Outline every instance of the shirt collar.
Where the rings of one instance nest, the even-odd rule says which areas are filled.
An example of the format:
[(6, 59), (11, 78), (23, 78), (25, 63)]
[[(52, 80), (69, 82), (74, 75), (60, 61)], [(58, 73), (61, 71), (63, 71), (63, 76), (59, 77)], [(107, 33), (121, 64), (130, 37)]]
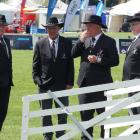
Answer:
[(4, 37), (4, 35), (2, 35), (1, 34), (0, 39), (3, 39)]
[(136, 39), (140, 37), (140, 33), (135, 36)]
[(52, 40), (49, 36), (49, 41), (51, 45), (53, 41), (55, 41), (55, 44), (58, 43), (59, 36), (56, 38), (54, 39), (56, 40)]
[(102, 34), (102, 33), (99, 34), (95, 36), (95, 41), (97, 41), (100, 37)]

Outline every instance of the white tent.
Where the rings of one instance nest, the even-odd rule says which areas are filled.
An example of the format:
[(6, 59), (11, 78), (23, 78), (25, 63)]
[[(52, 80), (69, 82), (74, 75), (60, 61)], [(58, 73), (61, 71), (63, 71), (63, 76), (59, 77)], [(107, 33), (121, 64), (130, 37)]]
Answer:
[[(58, 0), (56, 5), (54, 9), (52, 14), (57, 17), (61, 19), (62, 19), (64, 15), (66, 12), (68, 5), (66, 4), (60, 0)], [(42, 24), (46, 24), (46, 21), (48, 8), (37, 8), (39, 9), (31, 13), (33, 13), (38, 14), (39, 18), (39, 28), (43, 28), (42, 25)]]
[[(6, 15), (6, 18), (9, 23), (12, 22), (15, 14), (16, 12), (16, 18), (19, 19), (20, 19), (20, 15), (21, 1), (23, 0), (8, 0), (8, 4), (5, 4), (0, 6), (0, 12)], [(39, 19), (39, 26), (42, 26), (41, 23), (46, 23), (46, 17), (48, 8), (43, 8), (42, 4), (41, 6), (40, 4), (42, 0), (37, 0), (39, 1), (33, 0), (27, 0), (26, 4), (24, 5), (28, 8), (38, 9), (32, 12), (28, 12), (31, 13), (33, 13), (38, 15)], [(60, 0), (58, 0), (56, 5), (53, 11), (53, 15), (58, 16), (59, 18), (63, 17), (66, 12), (68, 5), (63, 2)], [(3, 11), (5, 12), (1, 12), (1, 11)], [(26, 13), (28, 13), (27, 11)]]
[(112, 15), (124, 15), (133, 16), (135, 13), (140, 12), (140, 0), (131, 0), (125, 3), (120, 4), (113, 7), (112, 8), (109, 12), (111, 16)]
[[(47, 12), (48, 8), (42, 8), (45, 7), (39, 4), (42, 2), (39, 2), (43, 0), (37, 0), (39, 1), (33, 0), (27, 0), (25, 6), (26, 7), (37, 8), (38, 10), (33, 13), (36, 13), (47, 14)], [(63, 14), (63, 16), (66, 12), (68, 6), (66, 5), (68, 4), (66, 4), (60, 0), (57, 0), (57, 3), (53, 11), (53, 14), (57, 15), (58, 14)], [(15, 8), (20, 9), (21, 5), (21, 1), (23, 0), (9, 0), (8, 3), (14, 7), (17, 7)]]
[[(59, 0), (58, 0), (56, 5), (54, 9), (52, 14), (55, 15), (64, 15), (66, 12), (68, 5), (63, 2)], [(39, 9), (33, 12), (33, 13), (42, 14), (47, 14), (48, 8), (36, 8)]]
[[(35, 7), (42, 6), (40, 4), (42, 0), (26, 0), (25, 7)], [(23, 0), (8, 0), (8, 4), (9, 4), (19, 9), (20, 9), (22, 1)]]
[(109, 12), (109, 16), (108, 27), (108, 31), (112, 31), (112, 32), (116, 31), (120, 31), (119, 30), (122, 25), (123, 21), (123, 17), (126, 16), (133, 16), (135, 13), (140, 12), (140, 0), (132, 0), (128, 1), (129, 2), (119, 4), (113, 7), (112, 8)]
[(0, 3), (0, 13), (6, 16), (6, 19), (8, 23), (12, 23), (11, 22), (14, 16), (17, 11), (17, 9), (10, 5), (4, 3)]

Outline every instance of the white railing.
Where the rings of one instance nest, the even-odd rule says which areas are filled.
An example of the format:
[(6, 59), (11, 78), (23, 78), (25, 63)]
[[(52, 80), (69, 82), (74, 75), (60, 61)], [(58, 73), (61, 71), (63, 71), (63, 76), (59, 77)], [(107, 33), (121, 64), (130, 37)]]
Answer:
[[(105, 127), (105, 140), (130, 140), (134, 139), (135, 140), (139, 140), (140, 138), (140, 134), (133, 134), (134, 131), (139, 129), (140, 127), (140, 115), (132, 115), (124, 114), (127, 116), (120, 116), (119, 113), (121, 110), (126, 109), (130, 112), (130, 108), (135, 107), (140, 105), (139, 100), (140, 102), (140, 80), (131, 80), (129, 81), (119, 82), (100, 85), (88, 87), (73, 89), (54, 92), (48, 91), (48, 93), (31, 95), (23, 97), (23, 102), (22, 123), (22, 127), (21, 140), (28, 140), (29, 135), (40, 134), (47, 132), (52, 132), (56, 131), (67, 130), (67, 133), (56, 140), (67, 140), (73, 138), (82, 131), (86, 135), (87, 135), (90, 140), (93, 139), (87, 132), (86, 129), (92, 126), (97, 126), (104, 125)], [(87, 94), (92, 92), (96, 92), (99, 91), (105, 91), (105, 94), (109, 100), (100, 102), (78, 105), (73, 105), (66, 107), (64, 107), (62, 103), (58, 100), (58, 97), (67, 96), (76, 96), (80, 94)], [(60, 114), (62, 113), (66, 113), (70, 118), (73, 122), (73, 124), (68, 124), (70, 123), (65, 124), (42, 127), (39, 127), (29, 128), (29, 123), (30, 119), (43, 116)], [(37, 101), (45, 99), (50, 99), (48, 98), (53, 98), (60, 106), (60, 108), (56, 108), (45, 110), (30, 111), (30, 103), (34, 101)], [(107, 110), (103, 113), (94, 117), (94, 118), (90, 120), (85, 122), (81, 122), (74, 117), (73, 113), (85, 110), (93, 109), (97, 108), (101, 108), (103, 107), (107, 108), (105, 109)], [(126, 130), (122, 132), (115, 137), (109, 138), (110, 134), (109, 128), (110, 129), (111, 127), (111, 129), (119, 127), (123, 127), (124, 126), (129, 126)], [(139, 92), (132, 97), (128, 97), (124, 95), (129, 93), (131, 92)], [(117, 117), (112, 116), (112, 115), (118, 113)], [(114, 96), (119, 96), (116, 98), (112, 97)]]

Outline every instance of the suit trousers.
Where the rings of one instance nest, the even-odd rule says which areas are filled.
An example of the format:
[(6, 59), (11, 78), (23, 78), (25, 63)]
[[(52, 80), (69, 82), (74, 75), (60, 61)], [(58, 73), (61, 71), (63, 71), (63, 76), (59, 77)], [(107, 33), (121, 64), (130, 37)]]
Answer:
[[(79, 104), (94, 103), (92, 102), (106, 101), (107, 99), (105, 95), (104, 97), (104, 91), (100, 91), (102, 92), (96, 92), (85, 94), (79, 95)], [(96, 110), (97, 114), (100, 114), (104, 112), (105, 110), (105, 108), (97, 108), (99, 109), (95, 109), (83, 111), (80, 112), (82, 122), (83, 121), (87, 121), (93, 118), (94, 118), (94, 114)], [(87, 129), (87, 131), (93, 138), (93, 132), (94, 134), (93, 129), (93, 127), (91, 127)], [(101, 126), (101, 132), (100, 134), (101, 138), (104, 138), (104, 126)], [(82, 132), (82, 136), (81, 139), (85, 140), (89, 140), (88, 139)], [(82, 87), (84, 87), (88, 86), (84, 80), (84, 84), (83, 82)]]
[[(134, 115), (139, 114), (140, 114), (140, 107), (133, 107), (135, 108), (131, 108), (131, 110)], [(139, 92), (132, 92), (127, 95), (130, 97), (138, 93)]]
[(6, 86), (4, 87), (0, 87), (0, 131), (1, 131), (3, 124), (7, 114), (8, 107), (10, 94), (11, 88), (11, 86)]
[[(47, 109), (51, 109), (53, 105), (53, 99), (44, 99), (46, 100), (42, 100), (40, 101), (40, 105), (42, 109), (42, 110)], [(51, 126), (53, 125), (52, 120), (52, 116), (48, 116), (50, 115), (46, 116), (43, 116), (42, 119), (42, 125), (45, 126)], [(66, 124), (67, 122), (67, 114), (59, 114), (57, 115), (58, 119), (58, 124)], [(64, 106), (68, 106), (69, 103), (68, 98), (69, 97), (62, 97), (58, 98), (62, 103)], [(45, 140), (52, 140), (53, 134), (52, 132), (48, 132), (50, 133), (45, 133), (43, 134), (45, 138)], [(57, 131), (56, 134), (56, 138), (58, 138), (66, 133), (64, 132), (66, 131)], [(40, 93), (44, 93), (47, 92), (41, 89), (39, 89), (39, 93), (42, 94)], [(60, 107), (55, 101), (54, 103), (56, 108)]]

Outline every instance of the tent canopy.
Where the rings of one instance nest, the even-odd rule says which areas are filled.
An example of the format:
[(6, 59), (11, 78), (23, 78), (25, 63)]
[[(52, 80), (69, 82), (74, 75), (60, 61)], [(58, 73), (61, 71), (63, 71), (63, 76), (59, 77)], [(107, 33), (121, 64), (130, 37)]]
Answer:
[(17, 9), (16, 8), (12, 6), (1, 2), (0, 5), (0, 11), (17, 11)]
[(109, 12), (111, 16), (112, 15), (124, 15), (133, 16), (135, 13), (140, 12), (140, 0), (131, 0), (125, 3), (122, 3), (113, 7), (112, 8)]
[(17, 14), (17, 9), (14, 7), (10, 5), (4, 3), (0, 3), (0, 13), (6, 16), (6, 19), (8, 23), (12, 23), (11, 22), (15, 14), (16, 12)]
[[(68, 5), (61, 1), (57, 1), (57, 3), (53, 11), (54, 16), (55, 15), (59, 15), (57, 14), (61, 15), (64, 15), (66, 12)], [(41, 14), (47, 14), (48, 8), (40, 8), (42, 7), (39, 8), (35, 11), (32, 13)]]

